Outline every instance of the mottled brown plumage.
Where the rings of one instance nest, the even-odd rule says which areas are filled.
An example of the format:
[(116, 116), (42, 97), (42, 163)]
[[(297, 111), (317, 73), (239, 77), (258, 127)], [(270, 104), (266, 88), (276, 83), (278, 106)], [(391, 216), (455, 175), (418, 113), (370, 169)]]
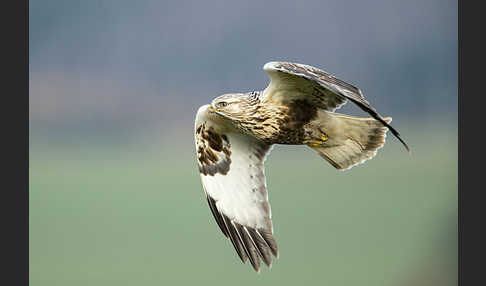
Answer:
[(259, 101), (250, 101), (248, 97), (256, 92), (246, 94), (226, 95), (220, 98), (227, 101), (232, 95), (240, 104), (245, 106), (245, 111), (233, 116), (232, 121), (235, 127), (248, 134), (254, 136), (260, 140), (268, 144), (293, 144), (297, 145), (302, 144), (307, 140), (312, 139), (309, 133), (304, 126), (316, 117), (318, 108), (308, 101), (304, 100), (297, 100), (290, 102), (284, 102), (280, 105), (270, 105), (265, 102)]
[(196, 129), (196, 136), (201, 139), (198, 139), (196, 148), (199, 165), (199, 171), (205, 175), (213, 175), (217, 173), (226, 174), (229, 170), (231, 162), (231, 153), (230, 148), (231, 146), (225, 134), (221, 135), (215, 131), (213, 127), (207, 127), (204, 123)]

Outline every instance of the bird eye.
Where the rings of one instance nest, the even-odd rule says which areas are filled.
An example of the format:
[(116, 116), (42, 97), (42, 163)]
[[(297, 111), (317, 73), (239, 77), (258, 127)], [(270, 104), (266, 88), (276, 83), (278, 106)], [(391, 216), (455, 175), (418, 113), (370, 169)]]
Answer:
[(217, 104), (218, 109), (219, 108), (223, 108), (227, 106), (229, 104), (226, 102), (222, 101), (218, 103)]

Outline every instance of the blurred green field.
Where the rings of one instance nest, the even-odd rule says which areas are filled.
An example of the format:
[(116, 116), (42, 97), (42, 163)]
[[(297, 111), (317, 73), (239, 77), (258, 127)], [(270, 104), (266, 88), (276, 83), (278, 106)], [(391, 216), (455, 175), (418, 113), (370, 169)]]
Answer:
[(402, 130), (414, 152), (411, 157), (389, 133), (387, 143), (374, 159), (345, 172), (338, 172), (309, 149), (293, 146), (276, 146), (265, 164), (275, 232), (281, 255), (270, 271), (264, 266), (260, 274), (256, 274), (251, 267), (240, 262), (231, 244), (219, 231), (205, 200), (196, 166), (192, 142), (185, 142), (189, 135), (175, 145), (133, 144), (98, 145), (94, 144), (30, 144), (30, 285), (221, 285), (457, 285), (457, 128), (447, 129), (447, 124), (438, 124), (433, 129), (423, 126)]

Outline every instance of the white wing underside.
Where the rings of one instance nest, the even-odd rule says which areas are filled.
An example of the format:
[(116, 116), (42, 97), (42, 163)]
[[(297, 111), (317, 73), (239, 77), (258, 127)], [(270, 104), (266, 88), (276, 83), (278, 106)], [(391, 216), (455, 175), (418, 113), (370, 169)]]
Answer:
[(246, 136), (232, 133), (228, 133), (228, 137), (231, 144), (231, 163), (229, 172), (225, 175), (217, 173), (213, 176), (207, 175), (201, 175), (202, 180), (206, 193), (214, 199), (219, 210), (225, 214), (231, 219), (241, 224), (255, 228), (271, 230), (272, 226), (270, 220), (271, 214), (267, 196), (265, 177), (263, 167), (263, 161), (261, 161), (254, 155), (252, 156), (254, 150), (251, 143)]
[[(261, 257), (268, 266), (272, 265), (270, 252), (278, 256), (277, 248), (273, 235), (270, 206), (268, 202), (268, 197), (264, 172), (264, 161), (272, 146), (263, 143), (252, 137), (227, 127), (223, 128), (214, 122), (209, 114), (206, 106), (202, 106), (197, 113), (195, 129), (195, 138), (202, 183), (212, 212), (223, 233), (230, 239), (243, 262), (249, 258), (255, 270), (259, 271)], [(213, 161), (203, 160), (202, 155), (212, 152), (216, 156)], [(221, 151), (217, 143), (221, 141), (226, 151)], [(216, 142), (211, 145), (210, 139)], [(218, 140), (218, 136), (225, 139)]]

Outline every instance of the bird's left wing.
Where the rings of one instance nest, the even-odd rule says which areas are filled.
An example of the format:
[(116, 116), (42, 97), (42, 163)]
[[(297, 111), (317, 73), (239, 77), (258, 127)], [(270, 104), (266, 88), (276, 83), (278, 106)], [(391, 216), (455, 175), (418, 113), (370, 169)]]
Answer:
[(264, 171), (264, 161), (272, 146), (259, 141), (253, 137), (239, 132), (230, 128), (224, 128), (214, 121), (206, 105), (200, 108), (196, 117), (195, 132), (195, 140), (198, 165), (203, 186), (210, 209), (218, 225), (225, 236), (230, 239), (243, 264), (249, 259), (254, 269), (259, 272), (261, 259), (270, 267), (272, 262), (271, 253), (278, 258), (278, 250), (273, 234), (270, 205), (269, 206)]

